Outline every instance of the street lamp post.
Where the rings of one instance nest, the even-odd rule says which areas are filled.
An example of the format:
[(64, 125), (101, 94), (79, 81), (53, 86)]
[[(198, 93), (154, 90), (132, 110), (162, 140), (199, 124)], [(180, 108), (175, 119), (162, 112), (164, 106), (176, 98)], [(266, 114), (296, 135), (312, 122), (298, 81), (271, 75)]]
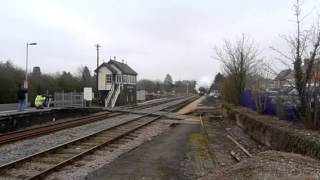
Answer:
[[(31, 45), (37, 45), (37, 43), (26, 43), (26, 67), (25, 76), (25, 80), (24, 87), (27, 88), (28, 88), (28, 46)], [(28, 105), (28, 93), (26, 93), (26, 108)]]

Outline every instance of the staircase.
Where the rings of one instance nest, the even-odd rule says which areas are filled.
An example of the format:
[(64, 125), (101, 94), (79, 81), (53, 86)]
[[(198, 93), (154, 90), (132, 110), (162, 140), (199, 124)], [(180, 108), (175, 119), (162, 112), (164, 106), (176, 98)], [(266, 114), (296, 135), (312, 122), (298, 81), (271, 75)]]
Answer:
[(108, 94), (107, 98), (105, 100), (105, 107), (109, 107), (110, 101), (113, 95), (114, 91), (114, 86), (116, 85), (112, 84), (111, 89)]
[(116, 102), (121, 90), (121, 85), (118, 85), (115, 93), (111, 101), (111, 108), (113, 108), (115, 106)]

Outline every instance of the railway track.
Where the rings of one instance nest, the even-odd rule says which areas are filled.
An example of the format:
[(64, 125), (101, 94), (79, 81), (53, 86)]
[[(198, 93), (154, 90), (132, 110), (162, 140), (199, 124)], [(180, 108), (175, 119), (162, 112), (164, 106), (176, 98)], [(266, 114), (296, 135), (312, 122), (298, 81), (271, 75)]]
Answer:
[[(3, 134), (0, 135), (0, 145), (17, 141), (34, 137), (47, 134), (61, 130), (65, 129), (79, 126), (99, 121), (104, 120), (104, 119), (114, 117), (126, 114), (127, 113), (121, 112), (102, 112), (92, 115), (86, 116), (79, 118), (73, 119), (68, 121), (58, 122), (55, 123), (33, 128), (22, 130), (12, 132)], [(147, 107), (159, 105), (163, 104), (177, 100), (182, 98), (176, 98), (172, 99), (169, 99), (164, 101), (152, 103), (140, 106), (133, 106), (128, 109), (142, 109)]]
[[(130, 139), (130, 133), (133, 137), (134, 132), (143, 127), (144, 127), (162, 117), (160, 116), (152, 116), (150, 112), (150, 114), (141, 115), (135, 118), (129, 120), (113, 127), (102, 130), (91, 134), (65, 143), (51, 148), (5, 164), (0, 166), (0, 179), (21, 179), (25, 180), (42, 179), (52, 172), (57, 170), (63, 167), (68, 164), (80, 159), (84, 156), (92, 153), (96, 150), (101, 148), (110, 146), (111, 149), (112, 143), (116, 141), (121, 140), (126, 137)], [(163, 108), (164, 109), (184, 104), (194, 98), (188, 98), (185, 100), (173, 105), (169, 105)]]
[(169, 112), (173, 112), (177, 111), (185, 106), (190, 103), (197, 99), (199, 97), (193, 97), (189, 99), (182, 103), (178, 104), (175, 106), (170, 106), (162, 110)]
[(143, 115), (121, 124), (89, 135), (84, 137), (79, 138), (63, 144), (18, 160), (0, 166), (0, 172), (1, 176), (0, 179), (23, 179), (25, 180), (42, 179), (47, 175), (52, 172), (86, 155), (91, 153), (99, 148), (107, 146), (113, 142), (122, 138), (129, 135), (135, 131), (153, 122), (162, 116), (158, 116), (154, 117), (147, 115)]
[(124, 113), (113, 112), (113, 113), (108, 112), (104, 112), (102, 113), (97, 113), (93, 115), (83, 117), (74, 119), (68, 121), (60, 122), (56, 122), (56, 123), (38, 127), (7, 133), (0, 135), (0, 145), (7, 143), (11, 143), (15, 141), (21, 140), (29, 138), (47, 134), (57, 131), (82, 125), (106, 119), (107, 118), (115, 117), (121, 115), (126, 114)]
[(163, 104), (177, 100), (182, 99), (183, 99), (182, 97), (178, 97), (176, 98), (172, 98), (160, 101), (150, 103), (137, 105), (125, 106), (121, 108), (133, 110), (138, 110), (146, 108), (153, 106), (155, 106)]

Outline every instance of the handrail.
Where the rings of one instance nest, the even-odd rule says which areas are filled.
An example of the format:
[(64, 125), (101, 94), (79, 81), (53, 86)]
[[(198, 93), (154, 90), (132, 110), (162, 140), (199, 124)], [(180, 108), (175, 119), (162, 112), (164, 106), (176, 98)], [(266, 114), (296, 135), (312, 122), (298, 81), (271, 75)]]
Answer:
[(120, 93), (120, 88), (121, 88), (119, 84), (116, 91), (116, 92), (113, 98), (111, 104), (112, 102), (111, 107), (112, 109), (115, 105), (117, 99)]
[(107, 98), (105, 102), (105, 107), (108, 107), (112, 96), (114, 91), (114, 83), (112, 83), (111, 88), (111, 89), (108, 94)]

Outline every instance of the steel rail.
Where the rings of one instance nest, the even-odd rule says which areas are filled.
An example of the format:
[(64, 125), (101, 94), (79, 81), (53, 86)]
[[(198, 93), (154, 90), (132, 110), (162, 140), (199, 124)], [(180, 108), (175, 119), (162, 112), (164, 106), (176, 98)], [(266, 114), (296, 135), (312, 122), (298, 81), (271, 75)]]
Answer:
[[(129, 121), (120, 124), (106, 129), (95, 132), (83, 137), (78, 138), (57, 146), (51, 148), (40, 152), (17, 160), (0, 166), (0, 170), (1, 174), (5, 174), (6, 169), (15, 167), (17, 165), (21, 166), (22, 163), (28, 162), (32, 162), (32, 159), (35, 158), (48, 155), (48, 154), (56, 152), (60, 149), (69, 148), (67, 147), (78, 143), (80, 143), (93, 137), (99, 136), (99, 134), (116, 129), (117, 128), (121, 127), (134, 122), (145, 117), (147, 117), (150, 115), (143, 115), (138, 117), (134, 118)], [(60, 167), (61, 167), (67, 163), (76, 159), (96, 149), (101, 146), (109, 144), (122, 137), (156, 120), (160, 118), (162, 116), (157, 116), (150, 121), (146, 121), (148, 122), (118, 135), (107, 141), (97, 146), (95, 146), (85, 151), (71, 157), (43, 171), (42, 171), (35, 175), (31, 177), (27, 178), (28, 179), (37, 179), (46, 174)]]
[[(34, 137), (51, 133), (57, 131), (69, 128), (71, 128), (83, 125), (113, 117), (119, 116), (125, 114), (125, 112), (107, 112), (101, 113), (101, 112), (95, 114), (73, 119), (68, 121), (58, 122), (51, 124), (34, 128), (16, 131), (3, 134), (0, 135), (0, 145), (7, 144), (5, 143), (10, 143), (21, 140)], [(163, 101), (146, 105), (145, 104), (142, 108), (154, 105), (158, 105), (163, 104), (174, 101), (181, 98), (174, 98), (172, 99)], [(138, 107), (133, 107), (130, 109), (136, 109), (141, 108), (140, 106)]]
[(173, 112), (178, 110), (184, 107), (198, 98), (197, 96), (192, 96), (194, 97), (191, 97), (187, 100), (182, 103), (179, 103), (178, 105), (171, 107), (165, 108), (164, 110), (169, 112)]
[(108, 112), (106, 113), (100, 114), (83, 117), (70, 120), (69, 121), (59, 122), (52, 124), (23, 130), (2, 134), (0, 136), (0, 145), (1, 145), (12, 142), (42, 135), (69, 128), (75, 127), (102, 120), (108, 118), (115, 117), (126, 113), (116, 113), (118, 112), (112, 113)]
[(147, 108), (153, 106), (155, 106), (163, 104), (174, 101), (181, 99), (183, 99), (183, 97), (175, 97), (177, 98), (172, 98), (159, 101), (145, 104), (137, 105), (137, 104), (129, 106), (123, 106), (119, 108), (129, 109), (132, 109), (137, 110)]
[[(77, 146), (81, 146), (81, 143), (89, 142), (89, 147), (91, 145), (89, 141), (91, 137), (93, 141), (98, 139), (93, 139), (96, 137), (105, 138), (105, 141), (95, 145), (93, 143), (92, 147), (88, 148), (81, 152), (66, 159), (67, 160), (60, 161), (56, 164), (49, 167), (42, 171), (31, 176), (27, 176), (23, 179), (33, 180), (34, 179), (42, 179), (43, 177), (69, 163), (99, 148), (107, 145), (126, 136), (139, 129), (153, 122), (162, 117), (161, 115), (156, 116), (152, 115), (154, 112), (150, 113), (133, 118), (128, 121), (122, 123), (112, 127), (101, 130), (97, 132), (92, 133), (86, 136), (75, 139), (70, 141), (48, 149), (19, 159), (5, 164), (0, 166), (0, 173), (5, 175), (8, 170), (15, 167), (21, 167), (25, 163), (32, 163), (32, 159), (36, 158), (35, 162), (37, 162), (37, 158), (46, 158), (48, 154), (54, 155), (54, 153), (59, 154), (59, 150), (67, 149), (68, 147), (72, 150), (73, 145)], [(183, 104), (191, 98), (188, 98), (183, 101), (176, 104), (165, 107), (163, 109), (175, 106), (179, 104)], [(103, 137), (103, 133), (116, 133), (110, 140), (110, 134), (105, 137)], [(150, 116), (154, 118), (148, 119), (144, 118), (150, 118)], [(117, 134), (117, 128), (119, 132)]]
[(85, 151), (80, 154), (74, 156), (60, 163), (54, 167), (48, 169), (34, 176), (27, 179), (27, 180), (31, 180), (38, 179), (55, 170), (79, 158), (80, 158), (85, 155), (88, 154), (97, 149), (112, 143), (117, 140), (143, 127), (144, 127), (149, 124), (162, 117), (160, 116), (158, 116), (147, 122), (137, 127), (131, 129), (115, 137), (114, 138), (103, 143), (95, 146)]

